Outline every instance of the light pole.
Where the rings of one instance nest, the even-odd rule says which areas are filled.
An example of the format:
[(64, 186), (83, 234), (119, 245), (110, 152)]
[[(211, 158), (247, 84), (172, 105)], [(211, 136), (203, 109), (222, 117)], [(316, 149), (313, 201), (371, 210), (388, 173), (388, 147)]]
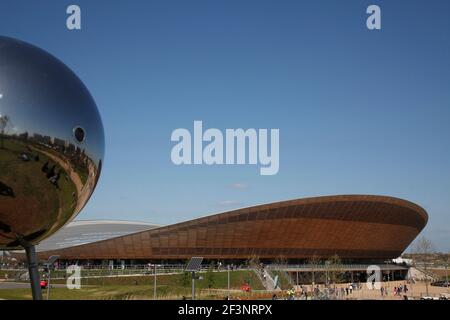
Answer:
[(158, 299), (157, 298), (157, 279), (156, 270), (157, 272), (156, 268), (156, 264), (154, 264), (154, 300)]
[(230, 265), (228, 265), (227, 276), (228, 277), (227, 282), (228, 292), (227, 297), (229, 301), (230, 299)]
[(392, 271), (388, 270), (387, 277), (387, 288), (389, 289), (390, 288), (389, 284), (390, 278), (390, 272)]
[(201, 280), (204, 278), (201, 276), (196, 276), (196, 275), (195, 271), (192, 271), (192, 300), (195, 300), (195, 280)]
[(46, 263), (47, 269), (47, 290), (47, 300), (49, 300), (50, 293), (50, 289), (51, 283), (50, 284), (51, 278), (51, 271), (52, 267), (59, 257), (60, 256), (51, 256)]
[(446, 265), (445, 271), (446, 269), (446, 282), (448, 286), (448, 262)]
[(192, 271), (192, 300), (195, 300), (195, 271)]
[(51, 282), (50, 284), (51, 278), (51, 270), (52, 269), (48, 268), (48, 275), (47, 279), (48, 277), (47, 284), (47, 300), (49, 300), (50, 292), (50, 288)]
[[(195, 300), (195, 283), (196, 277), (195, 273), (196, 271), (200, 271), (201, 267), (201, 264), (203, 260), (203, 257), (192, 257), (185, 269), (186, 272), (191, 272), (192, 274), (192, 300)], [(198, 277), (198, 279), (202, 279), (202, 277)]]
[(449, 289), (450, 285), (449, 287), (448, 276), (448, 267), (450, 255), (450, 252), (448, 255), (447, 253), (446, 265), (445, 270), (446, 270), (445, 274), (446, 272), (446, 282), (447, 292), (449, 292)]

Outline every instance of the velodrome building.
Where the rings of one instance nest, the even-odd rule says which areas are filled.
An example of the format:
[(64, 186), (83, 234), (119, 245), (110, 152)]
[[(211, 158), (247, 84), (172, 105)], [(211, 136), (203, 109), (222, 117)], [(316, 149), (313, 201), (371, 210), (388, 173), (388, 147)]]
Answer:
[(337, 254), (343, 261), (367, 263), (384, 261), (399, 257), (426, 225), (428, 218), (427, 211), (412, 202), (392, 197), (367, 195), (341, 195), (300, 199), (260, 205), (208, 216), (171, 225), (161, 226), (144, 223), (121, 221), (79, 221), (70, 223), (53, 236), (42, 242), (37, 248), (40, 259), (45, 259), (53, 255), (58, 255), (60, 261), (73, 261), (99, 264), (114, 261), (124, 261), (128, 264), (143, 263), (154, 261), (184, 261), (194, 256), (201, 256), (206, 259), (235, 261), (246, 260), (255, 256), (264, 261), (270, 261), (282, 257), (291, 261), (304, 261), (312, 257), (327, 258)]

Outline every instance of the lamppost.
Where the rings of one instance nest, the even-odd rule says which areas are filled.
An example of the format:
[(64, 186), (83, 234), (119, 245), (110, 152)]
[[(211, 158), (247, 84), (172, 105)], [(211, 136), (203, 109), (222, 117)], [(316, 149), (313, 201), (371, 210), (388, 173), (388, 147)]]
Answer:
[(228, 286), (227, 297), (229, 301), (230, 299), (230, 265), (228, 265), (227, 270), (228, 268), (227, 273), (227, 288)]
[(202, 260), (203, 262), (203, 257), (192, 257), (185, 269), (186, 272), (191, 272), (192, 274), (192, 300), (195, 300), (195, 280), (200, 280), (203, 278), (201, 277), (196, 277), (195, 271), (196, 272), (200, 271)]
[(157, 298), (157, 277), (156, 273), (157, 271), (156, 266), (156, 262), (154, 265), (154, 300), (158, 299)]
[(47, 281), (47, 300), (49, 300), (50, 293), (51, 279), (51, 272), (54, 264), (57, 260), (60, 257), (56, 255), (52, 256), (51, 256), (46, 263), (47, 271), (48, 272), (47, 275), (48, 280)]
[(325, 263), (326, 267), (326, 285), (328, 288), (329, 282), (329, 271), (330, 261), (327, 260)]
[(449, 263), (450, 253), (447, 254), (446, 263), (445, 269), (446, 277), (446, 283), (447, 291), (448, 293), (450, 289), (448, 277), (448, 267)]

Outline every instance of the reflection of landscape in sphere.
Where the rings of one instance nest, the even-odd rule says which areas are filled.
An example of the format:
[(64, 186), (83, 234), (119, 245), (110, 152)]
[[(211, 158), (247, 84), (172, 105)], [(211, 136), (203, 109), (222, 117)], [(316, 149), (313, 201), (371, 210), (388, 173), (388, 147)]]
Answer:
[(10, 38), (0, 37), (0, 249), (17, 248), (23, 243), (35, 244), (52, 234), (79, 213), (86, 203), (94, 190), (100, 174), (104, 150), (104, 136), (102, 122), (94, 101), (86, 88), (76, 75), (61, 62), (49, 54), (34, 46)]

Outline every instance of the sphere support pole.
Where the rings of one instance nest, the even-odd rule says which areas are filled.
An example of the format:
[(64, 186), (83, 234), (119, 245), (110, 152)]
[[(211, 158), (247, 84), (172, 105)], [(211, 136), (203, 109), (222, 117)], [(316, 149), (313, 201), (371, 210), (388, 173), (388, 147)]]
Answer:
[(25, 247), (27, 259), (28, 264), (29, 276), (31, 287), (33, 300), (42, 300), (42, 296), (40, 284), (40, 280), (38, 266), (37, 257), (35, 247), (34, 245), (27, 245)]

